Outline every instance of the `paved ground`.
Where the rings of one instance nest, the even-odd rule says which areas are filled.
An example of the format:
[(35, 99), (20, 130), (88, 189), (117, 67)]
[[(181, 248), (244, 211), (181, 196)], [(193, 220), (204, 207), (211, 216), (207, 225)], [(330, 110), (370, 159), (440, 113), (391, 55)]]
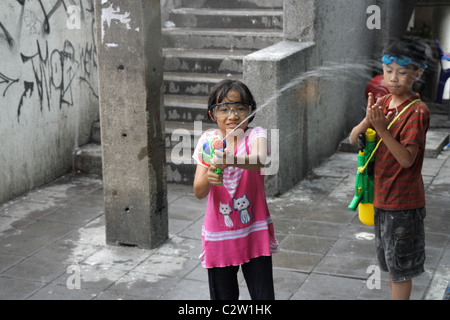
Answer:
[[(102, 180), (96, 177), (70, 174), (0, 206), (0, 299), (209, 299), (206, 271), (201, 267), (198, 257), (201, 251), (201, 231), (205, 202), (195, 199), (189, 186), (173, 185), (168, 186), (170, 239), (157, 249), (151, 250), (106, 245), (104, 238), (105, 231)], [(306, 179), (281, 197), (268, 199), (281, 249), (274, 257), (276, 299), (390, 299), (390, 292), (386, 274), (381, 274), (381, 289), (371, 289), (366, 285), (368, 267), (376, 263), (372, 228), (361, 224), (355, 213), (348, 210), (347, 206), (353, 194), (356, 157), (354, 153), (336, 153)], [(414, 281), (413, 299), (442, 299), (450, 277), (450, 149), (438, 157), (426, 159), (423, 174), (427, 188), (426, 249), (426, 272)], [(248, 299), (249, 295), (241, 275), (241, 299)]]

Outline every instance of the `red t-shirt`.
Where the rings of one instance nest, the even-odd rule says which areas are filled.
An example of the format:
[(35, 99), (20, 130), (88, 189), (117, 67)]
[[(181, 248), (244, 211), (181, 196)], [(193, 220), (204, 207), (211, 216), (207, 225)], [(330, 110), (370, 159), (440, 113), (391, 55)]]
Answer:
[[(408, 210), (423, 207), (425, 204), (425, 191), (421, 172), (424, 158), (426, 138), (426, 134), (429, 128), (430, 116), (428, 108), (422, 101), (412, 104), (389, 129), (395, 139), (405, 147), (409, 145), (419, 145), (419, 150), (415, 162), (410, 168), (403, 168), (391, 153), (382, 141), (376, 153), (374, 176), (374, 199), (373, 203), (375, 207), (389, 211)], [(382, 98), (382, 105), (387, 115), (392, 95), (388, 94)], [(397, 108), (399, 113), (410, 103), (414, 100), (420, 98), (417, 92), (415, 95), (403, 103)]]

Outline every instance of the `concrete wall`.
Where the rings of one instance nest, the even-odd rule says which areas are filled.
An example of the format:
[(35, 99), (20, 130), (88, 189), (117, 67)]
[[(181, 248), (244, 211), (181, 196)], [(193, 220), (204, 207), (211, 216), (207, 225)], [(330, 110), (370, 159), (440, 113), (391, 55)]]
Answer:
[(94, 23), (93, 0), (55, 1), (30, 0), (26, 1), (7, 0), (0, 2), (0, 163), (0, 203), (38, 186), (53, 180), (72, 168), (72, 153), (79, 146), (89, 141), (92, 123), (98, 119), (97, 64)]
[[(276, 99), (263, 111), (258, 114), (253, 124), (261, 125), (269, 130), (278, 130), (280, 158), (278, 173), (268, 176), (266, 180), (269, 194), (278, 194), (286, 191), (303, 178), (308, 171), (315, 167), (336, 151), (339, 143), (356, 123), (362, 119), (366, 103), (364, 91), (372, 73), (369, 67), (374, 61), (367, 61), (374, 58), (378, 60), (384, 44), (389, 37), (401, 35), (405, 30), (414, 6), (414, 1), (336, 0), (332, 1), (316, 0), (284, 0), (284, 29), (285, 41), (247, 56), (244, 61), (244, 80), (253, 92), (260, 106), (281, 88), (303, 74), (315, 74), (292, 89), (285, 92)], [(367, 20), (372, 15), (367, 13), (367, 8), (375, 3), (380, 9), (380, 29), (368, 29)], [(345, 73), (346, 78), (339, 77)]]

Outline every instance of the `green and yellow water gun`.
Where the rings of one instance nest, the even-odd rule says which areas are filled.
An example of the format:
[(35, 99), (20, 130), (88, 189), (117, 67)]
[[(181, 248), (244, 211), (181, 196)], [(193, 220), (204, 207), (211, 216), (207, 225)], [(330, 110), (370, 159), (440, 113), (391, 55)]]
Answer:
[(359, 151), (358, 156), (358, 167), (355, 185), (355, 194), (348, 208), (355, 211), (358, 206), (360, 220), (363, 224), (370, 225), (374, 225), (374, 209), (373, 205), (374, 185), (374, 151), (376, 148), (376, 132), (372, 129), (368, 128), (365, 134), (361, 133), (358, 137), (358, 147)]
[[(209, 136), (211, 137), (207, 137), (200, 151), (201, 160), (203, 164), (209, 167), (211, 164), (211, 160), (212, 160), (215, 153), (215, 150), (219, 150), (223, 152), (226, 147), (226, 142), (218, 136)], [(215, 172), (217, 174), (222, 174), (222, 170), (216, 167)], [(223, 184), (221, 184), (217, 186), (221, 186)]]

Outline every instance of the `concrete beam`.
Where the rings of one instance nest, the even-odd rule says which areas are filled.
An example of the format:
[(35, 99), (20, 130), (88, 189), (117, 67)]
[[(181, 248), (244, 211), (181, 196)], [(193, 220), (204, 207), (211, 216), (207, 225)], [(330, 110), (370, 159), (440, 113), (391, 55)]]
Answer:
[(107, 243), (114, 245), (129, 245), (145, 248), (154, 248), (168, 238), (167, 188), (166, 184), (163, 97), (162, 90), (163, 82), (162, 63), (160, 2), (156, 0), (144, 0), (128, 1), (111, 0), (95, 2), (99, 68), (99, 90), (105, 209)]

